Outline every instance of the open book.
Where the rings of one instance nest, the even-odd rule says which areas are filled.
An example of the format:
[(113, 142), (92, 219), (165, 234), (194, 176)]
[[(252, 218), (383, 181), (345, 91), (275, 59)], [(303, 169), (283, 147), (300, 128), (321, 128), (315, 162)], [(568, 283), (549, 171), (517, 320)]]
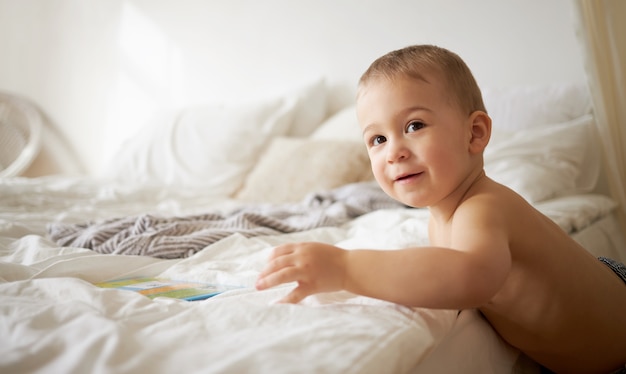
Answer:
[(241, 286), (214, 284), (150, 277), (133, 277), (129, 278), (119, 279), (105, 282), (97, 283), (96, 286), (104, 288), (113, 288), (134, 291), (146, 296), (150, 298), (163, 297), (182, 299), (190, 301), (206, 299), (228, 290), (240, 288)]

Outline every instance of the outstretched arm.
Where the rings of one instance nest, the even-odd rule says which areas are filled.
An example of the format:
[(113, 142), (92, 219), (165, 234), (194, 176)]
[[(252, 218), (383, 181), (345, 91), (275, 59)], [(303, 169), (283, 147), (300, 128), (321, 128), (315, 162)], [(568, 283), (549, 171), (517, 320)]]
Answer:
[(500, 287), (508, 272), (507, 257), (499, 261), (476, 254), (447, 248), (425, 247), (396, 250), (344, 250), (330, 245), (319, 243), (294, 243), (277, 247), (272, 254), (266, 267), (261, 273), (257, 281), (257, 289), (261, 290), (289, 282), (297, 282), (298, 286), (284, 298), (280, 302), (295, 303), (314, 293), (337, 291), (342, 289), (362, 295), (411, 306), (457, 309), (478, 306), (489, 300)]
[(490, 300), (498, 291), (506, 280), (511, 268), (511, 257), (506, 219), (498, 205), (490, 201), (479, 201), (479, 206), (457, 209), (453, 222), (448, 229), (449, 234), (441, 241), (450, 247), (423, 247), (393, 250), (345, 250), (327, 244), (317, 243), (294, 243), (276, 247), (266, 267), (261, 273), (256, 285), (259, 290), (290, 282), (297, 282), (298, 286), (281, 301), (295, 303), (314, 293), (345, 290), (362, 295), (410, 306), (456, 309), (480, 306)]

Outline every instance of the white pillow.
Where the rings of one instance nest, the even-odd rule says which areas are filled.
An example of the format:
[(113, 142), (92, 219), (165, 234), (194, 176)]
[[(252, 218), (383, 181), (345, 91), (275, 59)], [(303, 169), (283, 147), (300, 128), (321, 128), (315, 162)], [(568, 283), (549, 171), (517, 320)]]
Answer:
[(591, 100), (587, 86), (582, 83), (560, 84), (512, 87), (499, 89), (487, 88), (482, 90), (483, 98), (487, 111), (492, 119), (493, 127), (500, 130), (515, 131), (548, 124), (555, 124), (573, 120), (587, 114), (591, 113), (592, 105)]
[(326, 116), (328, 107), (327, 96), (328, 90), (324, 79), (318, 79), (305, 86), (287, 93), (286, 96), (292, 96), (297, 100), (291, 125), (285, 134), (286, 136), (301, 137), (309, 136), (322, 122)]
[(113, 158), (105, 172), (105, 177), (130, 182), (178, 186), (203, 187), (207, 195), (225, 197), (230, 196), (240, 188), (246, 176), (273, 137), (293, 133), (302, 134), (312, 131), (326, 115), (325, 84), (320, 80), (304, 87), (276, 97), (232, 104), (215, 104), (199, 105), (181, 110), (164, 113), (148, 123), (133, 137), (123, 142), (120, 149)]
[(320, 124), (318, 128), (310, 135), (310, 139), (323, 139), (346, 140), (354, 141), (363, 143), (363, 136), (356, 115), (356, 108), (354, 104), (339, 111)]
[(165, 116), (157, 122), (150, 123), (133, 138), (122, 144), (122, 148), (115, 157), (110, 167), (110, 172), (115, 179), (139, 183), (147, 183), (206, 188), (207, 195), (228, 196), (240, 187), (246, 173), (250, 170), (258, 156), (272, 136), (284, 133), (288, 128), (294, 105), (294, 100), (276, 99), (266, 102), (232, 106), (209, 105), (185, 109), (177, 114)]
[(299, 201), (310, 193), (330, 189), (351, 183), (374, 180), (366, 148), (362, 142), (335, 140), (318, 140), (307, 138), (276, 137), (247, 178), (243, 187), (236, 195), (237, 199), (249, 201), (282, 203)]
[(598, 174), (585, 176), (592, 180), (579, 181), (584, 166), (599, 171), (599, 159), (594, 168), (588, 165), (590, 157), (598, 157), (593, 148), (593, 140), (594, 132), (592, 116), (586, 115), (565, 123), (531, 128), (521, 131), (505, 131), (498, 129), (493, 130), (491, 140), (484, 153), (485, 172), (493, 179), (513, 189), (531, 203), (542, 201), (554, 197), (589, 191), (595, 186)]

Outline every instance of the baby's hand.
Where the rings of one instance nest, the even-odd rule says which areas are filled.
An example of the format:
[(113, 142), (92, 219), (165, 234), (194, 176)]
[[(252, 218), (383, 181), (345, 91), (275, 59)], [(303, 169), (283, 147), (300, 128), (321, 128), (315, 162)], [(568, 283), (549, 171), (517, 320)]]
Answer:
[(341, 290), (344, 284), (346, 251), (330, 245), (319, 243), (292, 243), (276, 247), (273, 252), (266, 267), (260, 274), (256, 284), (256, 289), (261, 290), (289, 282), (297, 282), (298, 286), (279, 302), (286, 303), (297, 303), (311, 294)]

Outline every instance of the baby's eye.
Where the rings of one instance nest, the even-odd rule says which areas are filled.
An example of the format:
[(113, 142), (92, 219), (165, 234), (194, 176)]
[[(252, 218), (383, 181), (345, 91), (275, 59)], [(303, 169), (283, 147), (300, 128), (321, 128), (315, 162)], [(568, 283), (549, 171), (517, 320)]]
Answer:
[(386, 140), (387, 139), (383, 136), (377, 135), (379, 136), (374, 136), (371, 140), (371, 144), (375, 146), (375, 145), (379, 145), (385, 142)]
[(424, 126), (425, 128), (425, 124), (419, 121), (411, 121), (407, 126), (407, 132), (414, 132), (423, 128)]

